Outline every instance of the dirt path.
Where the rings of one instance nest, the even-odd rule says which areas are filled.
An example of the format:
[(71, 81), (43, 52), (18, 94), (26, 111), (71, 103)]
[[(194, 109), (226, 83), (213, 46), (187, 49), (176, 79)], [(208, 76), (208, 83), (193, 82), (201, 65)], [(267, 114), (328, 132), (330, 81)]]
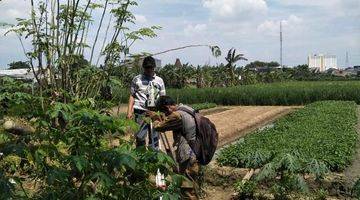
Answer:
[[(344, 173), (347, 178), (348, 182), (351, 186), (360, 178), (360, 142), (358, 142), (356, 156), (355, 154), (354, 160), (350, 167), (347, 168)], [(360, 139), (360, 106), (358, 106), (358, 117), (357, 130), (359, 137), (359, 141)]]
[[(234, 107), (230, 106), (223, 106), (202, 111), (200, 112), (210, 119), (216, 126), (217, 130), (219, 134), (219, 143), (218, 147), (220, 148), (225, 145), (233, 142), (258, 128), (262, 127), (289, 113), (295, 109), (300, 107), (288, 106), (238, 106)], [(171, 132), (167, 133), (166, 134), (170, 142), (171, 146), (173, 142)]]
[(228, 144), (242, 137), (248, 133), (267, 124), (271, 123), (277, 119), (289, 113), (295, 109), (300, 107), (282, 106), (240, 106), (238, 107), (232, 107), (232, 109), (217, 113), (206, 116), (216, 125), (216, 127), (219, 133), (219, 147)]
[(119, 104), (121, 105), (112, 108), (110, 112), (114, 115), (117, 116), (120, 114), (125, 113), (127, 112), (127, 108), (128, 104)]

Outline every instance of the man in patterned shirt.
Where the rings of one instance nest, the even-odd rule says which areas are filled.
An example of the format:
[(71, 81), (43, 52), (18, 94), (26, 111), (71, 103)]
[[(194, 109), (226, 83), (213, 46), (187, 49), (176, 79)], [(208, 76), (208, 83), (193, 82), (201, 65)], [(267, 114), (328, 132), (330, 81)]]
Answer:
[[(156, 66), (155, 59), (149, 56), (144, 59), (142, 67), (143, 67), (143, 73), (133, 78), (131, 85), (129, 101), (127, 113), (127, 119), (133, 119), (135, 115), (135, 121), (142, 126), (141, 130), (137, 133), (136, 138), (136, 146), (145, 146), (145, 139), (148, 134), (150, 130), (150, 126), (143, 123), (143, 117), (148, 109), (149, 97), (149, 96), (153, 95), (155, 99), (152, 100), (155, 101), (158, 97), (166, 95), (165, 86), (162, 78), (156, 75), (154, 70)], [(151, 139), (149, 137), (149, 145), (156, 149), (158, 148), (158, 133), (153, 131)], [(150, 91), (154, 92), (154, 94), (150, 94)], [(154, 89), (154, 91), (151, 90)]]

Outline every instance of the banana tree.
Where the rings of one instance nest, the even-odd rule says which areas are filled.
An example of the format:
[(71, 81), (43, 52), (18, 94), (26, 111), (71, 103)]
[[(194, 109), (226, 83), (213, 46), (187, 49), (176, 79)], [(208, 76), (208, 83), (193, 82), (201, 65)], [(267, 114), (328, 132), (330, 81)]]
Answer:
[(235, 73), (236, 66), (236, 62), (243, 60), (247, 61), (247, 60), (244, 56), (244, 54), (236, 54), (236, 49), (233, 49), (233, 48), (229, 50), (227, 55), (225, 58), (228, 63), (225, 66), (226, 69), (228, 74), (229, 80), (227, 83), (227, 86), (235, 86), (237, 83), (238, 78), (237, 80)]

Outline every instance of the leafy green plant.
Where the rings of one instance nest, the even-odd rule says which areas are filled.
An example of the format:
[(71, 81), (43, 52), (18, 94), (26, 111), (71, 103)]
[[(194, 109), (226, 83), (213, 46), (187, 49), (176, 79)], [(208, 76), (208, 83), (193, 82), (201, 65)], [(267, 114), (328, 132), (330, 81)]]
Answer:
[(238, 194), (238, 198), (241, 199), (252, 199), (254, 198), (254, 194), (256, 190), (257, 186), (257, 183), (253, 181), (248, 181), (244, 182), (241, 180), (237, 181), (234, 186), (235, 190)]
[(303, 171), (308, 173), (312, 173), (320, 177), (329, 169), (332, 171), (341, 171), (350, 163), (355, 151), (356, 140), (358, 139), (355, 128), (356, 120), (356, 104), (352, 102), (325, 101), (311, 104), (277, 121), (273, 128), (267, 129), (250, 134), (245, 137), (243, 142), (225, 148), (220, 154), (218, 158), (218, 162), (224, 165), (228, 165), (238, 167), (250, 167), (254, 168), (261, 167), (272, 161), (279, 163), (288, 163), (287, 167), (293, 171)]
[(358, 138), (355, 128), (357, 121), (357, 117), (356, 113), (357, 105), (352, 102), (325, 101), (311, 104), (277, 121), (273, 127), (247, 135), (242, 142), (230, 146), (222, 150), (216, 160), (221, 164), (236, 167), (257, 168), (261, 168), (260, 172), (255, 178), (256, 182), (271, 188), (276, 199), (288, 199), (293, 191), (304, 193), (310, 192), (304, 178), (304, 174), (313, 174), (318, 182), (322, 180), (328, 171), (340, 171), (350, 164), (355, 152), (356, 143)]
[(328, 191), (322, 188), (318, 190), (317, 189), (315, 196), (315, 198), (313, 199), (318, 200), (326, 200), (326, 199), (328, 195)]
[[(162, 196), (169, 199), (176, 199), (179, 195), (179, 181), (181, 177), (172, 172), (175, 162), (165, 154), (143, 148), (135, 148), (131, 140), (125, 140), (124, 136), (133, 134), (138, 129), (138, 125), (133, 121), (108, 115), (100, 110), (95, 99), (74, 100), (70, 103), (54, 102), (46, 106), (47, 110), (43, 112), (41, 107), (37, 106), (40, 102), (35, 102), (36, 97), (28, 93), (23, 92), (25, 99), (18, 95), (6, 102), (9, 109), (5, 110), (4, 115), (25, 118), (33, 127), (36, 133), (12, 134), (0, 129), (0, 189), (1, 199), (85, 199), (89, 198), (102, 199), (152, 199)], [(157, 189), (151, 175), (155, 175), (158, 168), (167, 176), (172, 178), (168, 180), (169, 189), (165, 191)], [(26, 115), (22, 115), (16, 110), (17, 106), (30, 108), (26, 111)]]
[(360, 198), (360, 179), (358, 179), (354, 185), (352, 191), (353, 196), (357, 198)]
[(200, 104), (191, 104), (190, 106), (196, 110), (199, 110), (197, 111), (201, 110), (213, 108), (217, 106), (216, 104), (212, 103), (202, 103)]

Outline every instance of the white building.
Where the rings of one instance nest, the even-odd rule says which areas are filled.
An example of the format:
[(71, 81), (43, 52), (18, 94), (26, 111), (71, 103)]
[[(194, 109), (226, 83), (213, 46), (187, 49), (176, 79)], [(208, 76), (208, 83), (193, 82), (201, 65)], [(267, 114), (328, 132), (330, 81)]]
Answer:
[(334, 55), (314, 54), (316, 55), (309, 55), (308, 58), (308, 64), (309, 68), (315, 68), (319, 69), (320, 72), (323, 72), (331, 68), (335, 68), (336, 69), (338, 68), (337, 63), (337, 57)]
[[(32, 80), (34, 79), (34, 75), (32, 70), (28, 69), (8, 69), (4, 70), (0, 70), (0, 77), (8, 76), (9, 77), (16, 79), (21, 79)], [(35, 69), (36, 73), (38, 71), (36, 67)]]

